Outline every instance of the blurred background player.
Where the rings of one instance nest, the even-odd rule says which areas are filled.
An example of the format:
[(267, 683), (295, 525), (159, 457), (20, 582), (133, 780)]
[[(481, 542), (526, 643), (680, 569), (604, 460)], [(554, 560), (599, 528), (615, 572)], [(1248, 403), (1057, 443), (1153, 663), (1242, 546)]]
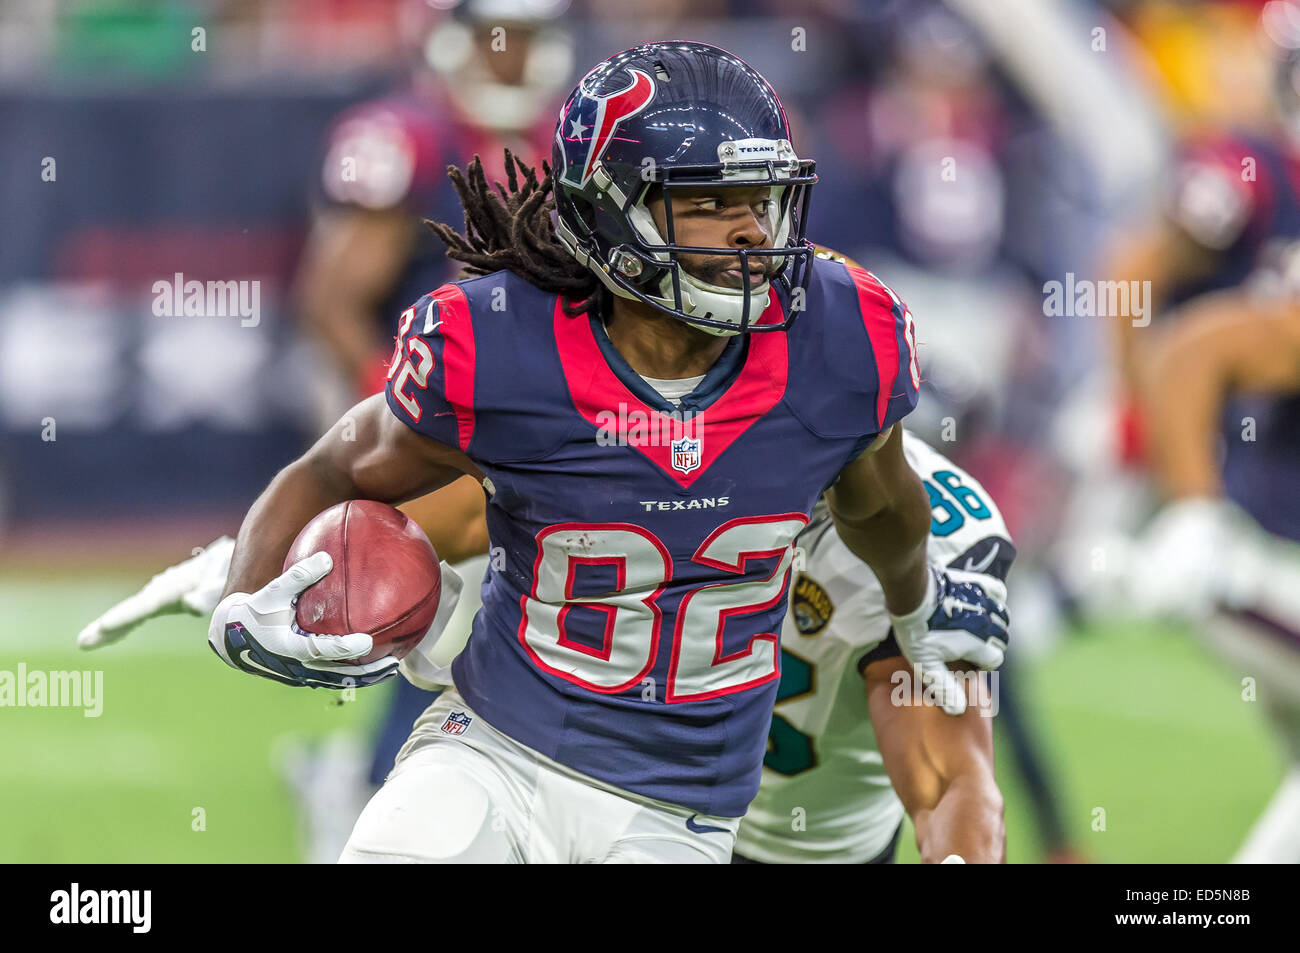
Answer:
[(407, 5), (413, 64), (406, 79), (391, 93), (348, 109), (332, 124), (322, 159), (310, 232), (296, 280), (298, 310), (306, 329), (320, 342), (348, 385), (337, 402), (322, 408), (322, 420), (332, 422), (359, 397), (382, 390), (397, 316), (409, 302), (454, 276), (455, 270), (421, 220), (455, 221), (460, 213), (459, 198), (446, 174), (447, 166), (481, 154), (488, 179), (505, 181), (503, 151), (506, 147), (532, 165), (549, 153), (555, 114), (573, 68), (572, 38), (558, 19), (568, 4), (561, 0), (449, 0), (445, 14), (420, 1)]
[(1292, 280), (1288, 287), (1253, 293), (1237, 288), (1203, 295), (1189, 302), (1142, 371), (1153, 472), (1168, 501), (1143, 537), (1131, 563), (1133, 600), (1145, 610), (1191, 621), (1209, 644), (1242, 673), (1242, 700), (1259, 702), (1281, 740), (1290, 771), (1234, 860), (1243, 863), (1300, 863), (1300, 508), (1295, 501), (1300, 482), (1300, 287)]
[[(460, 195), (446, 168), (479, 154), (488, 180), (504, 181), (506, 148), (533, 166), (550, 151), (555, 115), (573, 69), (573, 40), (560, 19), (568, 0), (464, 0), (430, 5), (417, 0), (406, 5), (407, 29), (413, 40), (413, 66), (406, 80), (392, 93), (348, 109), (332, 125), (321, 167), (317, 202), (296, 282), (299, 314), (307, 331), (321, 343), (344, 382), (324, 395), (320, 421), (326, 427), (362, 396), (383, 390), (398, 316), (406, 305), (455, 276), (458, 266), (450, 262), (423, 220), (456, 221), (461, 214)], [(316, 750), (285, 748), (286, 770), (308, 824), (312, 857), (333, 862), (350, 830), (350, 817), (341, 830), (328, 827), (343, 789), (362, 805), (383, 780), (417, 716), (436, 697), (396, 679), (392, 701), (370, 754), (359, 750), (348, 736), (338, 736)], [(438, 520), (428, 519), (436, 551), (461, 571), (475, 592), (485, 561), (460, 566), (460, 560), (487, 551), (486, 530), (482, 520), (483, 490), (467, 477), (427, 504), (415, 500), (402, 508), (419, 521), (423, 505), (436, 505)]]
[[(1245, 675), (1258, 681), (1258, 698), (1283, 742), (1291, 771), (1236, 859), (1243, 862), (1300, 862), (1300, 605), (1300, 508), (1295, 501), (1300, 479), (1300, 143), (1300, 7), (1280, 0), (1265, 7), (1260, 21), (1272, 64), (1272, 110), (1244, 110), (1241, 124), (1213, 123), (1190, 132), (1172, 185), (1166, 217), (1127, 244), (1127, 274), (1150, 275), (1157, 307), (1154, 332), (1121, 323), (1118, 352), (1122, 379), (1133, 396), (1134, 455), (1146, 461), (1165, 503), (1124, 564), (1132, 600), (1144, 611), (1190, 620), (1210, 645)], [(1261, 103), (1265, 83), (1248, 88)]]

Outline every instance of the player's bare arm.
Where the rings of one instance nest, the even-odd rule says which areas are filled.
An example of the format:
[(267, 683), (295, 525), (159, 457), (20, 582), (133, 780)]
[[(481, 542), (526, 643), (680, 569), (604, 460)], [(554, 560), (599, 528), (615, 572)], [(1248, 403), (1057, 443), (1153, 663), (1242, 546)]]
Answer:
[(477, 475), (477, 469), (459, 449), (446, 447), (411, 430), (394, 417), (380, 394), (359, 403), (303, 455), (279, 472), (249, 510), (238, 535), (225, 594), (257, 591), (277, 576), (294, 538), (313, 517), (331, 505), (351, 499), (370, 499), (395, 505), (429, 493), (466, 474)]
[(439, 556), (448, 563), (454, 564), (488, 552), (490, 544), (485, 519), (486, 498), (479, 480), (466, 474), (437, 491), (402, 504), (398, 508), (415, 521), (429, 538)]
[(970, 691), (966, 712), (955, 718), (930, 705), (897, 705), (893, 700), (898, 674), (910, 679), (911, 669), (904, 658), (899, 656), (870, 663), (863, 672), (872, 722), (885, 767), (894, 788), (913, 821), (922, 862), (936, 863), (955, 853), (968, 863), (1005, 863), (1005, 833), (1002, 796), (995, 780), (991, 719), (986, 699)]
[(849, 549), (869, 566), (881, 583), (889, 612), (899, 616), (919, 607), (927, 594), (926, 549), (931, 517), (929, 500), (920, 480), (904, 458), (901, 427), (894, 427), (845, 468), (826, 495), (837, 532)]
[(295, 286), (299, 311), (307, 327), (319, 338), (351, 381), (363, 380), (375, 363), (375, 356), (384, 343), (375, 331), (381, 324), (378, 310), (397, 280), (415, 239), (416, 221), (402, 208), (371, 210), (352, 207), (323, 211), (314, 221)]
[(1182, 318), (1171, 327), (1153, 357), (1145, 388), (1154, 441), (1156, 471), (1171, 498), (1217, 497), (1221, 491), (1220, 467), (1216, 454), (1216, 435), (1225, 398), (1238, 393), (1294, 393), (1300, 390), (1300, 307), (1292, 298), (1265, 302), (1254, 301), (1237, 289), (1203, 296), (1187, 307)]
[[(1123, 237), (1108, 253), (1108, 259), (1101, 269), (1103, 279), (1123, 282), (1150, 282), (1151, 294), (1146, 306), (1150, 315), (1163, 306), (1175, 281), (1206, 273), (1214, 264), (1214, 254), (1194, 241), (1185, 231), (1162, 217), (1145, 229)], [(1121, 382), (1131, 392), (1138, 388), (1143, 357), (1143, 331), (1133, 320), (1113, 321), (1115, 356)]]
[[(1103, 279), (1149, 284), (1148, 317), (1166, 309), (1182, 287), (1210, 278), (1223, 264), (1244, 231), (1250, 231), (1252, 218), (1259, 214), (1261, 197), (1241, 176), (1236, 144), (1212, 141), (1187, 143), (1170, 178), (1170, 192), (1162, 198), (1160, 213), (1143, 228), (1135, 229), (1116, 242), (1106, 255), (1101, 271)], [(1150, 341), (1136, 321), (1115, 321), (1115, 347), (1120, 380), (1130, 395), (1136, 398), (1144, 370), (1151, 358)]]

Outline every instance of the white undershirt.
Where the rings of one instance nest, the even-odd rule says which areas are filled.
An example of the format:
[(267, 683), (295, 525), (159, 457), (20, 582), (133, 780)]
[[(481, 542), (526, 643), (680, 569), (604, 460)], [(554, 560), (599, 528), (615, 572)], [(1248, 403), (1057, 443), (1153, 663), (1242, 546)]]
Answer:
[(696, 389), (703, 380), (705, 375), (682, 379), (676, 379), (664, 380), (638, 375), (667, 401), (675, 407), (679, 405), (682, 398)]

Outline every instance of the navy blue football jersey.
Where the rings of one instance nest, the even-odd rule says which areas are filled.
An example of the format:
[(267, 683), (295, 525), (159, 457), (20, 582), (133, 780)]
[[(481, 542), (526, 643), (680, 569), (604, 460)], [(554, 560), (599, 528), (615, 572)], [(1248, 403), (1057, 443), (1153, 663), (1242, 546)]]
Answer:
[[(1171, 307), (1204, 293), (1255, 281), (1282, 286), (1294, 281), (1300, 254), (1300, 159), (1290, 147), (1257, 138), (1224, 136), (1194, 142), (1184, 152), (1176, 180), (1172, 217), (1187, 235), (1214, 255), (1212, 269), (1175, 285), (1168, 296)], [(1240, 397), (1229, 401), (1223, 417), (1225, 492), (1269, 532), (1300, 541), (1300, 508), (1294, 505), (1295, 486), (1300, 485), (1300, 397)], [(1253, 421), (1253, 440), (1241, 439), (1247, 421)]]
[[(493, 551), (471, 637), (453, 666), (454, 683), (474, 709), (496, 728), (561, 764), (628, 791), (718, 816), (741, 816), (757, 791), (780, 669), (778, 643), (795, 540), (819, 496), (866, 445), (915, 406), (920, 381), (911, 316), (894, 294), (865, 270), (816, 258), (804, 312), (788, 331), (737, 336), (677, 412), (626, 364), (595, 317), (565, 315), (560, 298), (507, 271), (444, 285), (405, 311), (386, 396), (393, 413), (419, 433), (465, 452), (486, 475), (487, 520)], [(791, 304), (774, 289), (760, 322), (779, 323)]]

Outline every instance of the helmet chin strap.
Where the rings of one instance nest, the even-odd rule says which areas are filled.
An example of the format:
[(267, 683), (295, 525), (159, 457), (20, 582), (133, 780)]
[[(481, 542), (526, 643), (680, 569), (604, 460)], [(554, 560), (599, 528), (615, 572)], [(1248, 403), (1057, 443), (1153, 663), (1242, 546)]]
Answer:
[[(744, 307), (744, 289), (733, 289), (704, 282), (691, 275), (681, 264), (676, 264), (682, 283), (682, 312), (689, 316), (703, 316), (711, 314), (712, 319), (725, 322), (734, 326), (730, 328), (695, 325), (701, 330), (717, 336), (733, 336), (739, 333)], [(770, 282), (764, 281), (762, 285), (750, 289), (750, 324), (754, 324), (769, 304)], [(649, 296), (672, 310), (675, 304), (672, 277), (670, 273), (664, 275), (659, 284), (660, 296)]]

